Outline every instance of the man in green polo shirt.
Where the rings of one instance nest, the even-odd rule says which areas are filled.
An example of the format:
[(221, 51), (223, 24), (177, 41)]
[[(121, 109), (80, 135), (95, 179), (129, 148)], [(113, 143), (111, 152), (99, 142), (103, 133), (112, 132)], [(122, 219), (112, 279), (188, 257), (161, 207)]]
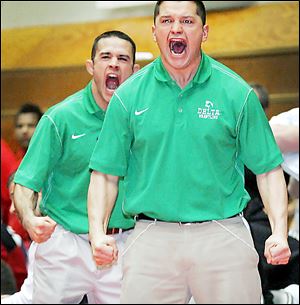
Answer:
[[(60, 103), (50, 108), (41, 119), (34, 134), (27, 152), (14, 178), (16, 185), (14, 193), (15, 204), (19, 215), (30, 236), (37, 244), (35, 253), (32, 302), (37, 303), (71, 304), (80, 302), (83, 295), (87, 294), (90, 303), (120, 303), (121, 273), (120, 263), (115, 265), (108, 269), (98, 269), (91, 253), (88, 235), (89, 231), (87, 205), (87, 194), (90, 177), (88, 164), (104, 120), (105, 112), (111, 97), (116, 88), (138, 69), (135, 60), (136, 46), (132, 39), (124, 33), (119, 31), (110, 31), (102, 34), (95, 39), (92, 50), (91, 59), (86, 62), (87, 70), (93, 77), (90, 83), (82, 90), (70, 96)], [(127, 234), (126, 229), (132, 228), (134, 224), (133, 220), (124, 216), (120, 209), (123, 197), (120, 189), (118, 200), (110, 219), (107, 232), (116, 238), (118, 245), (122, 250)], [(34, 195), (42, 191), (42, 200), (40, 204), (41, 215), (36, 216), (34, 212), (35, 206)]]
[(244, 164), (256, 173), (260, 190), (271, 222), (272, 234), (266, 242), (265, 255), (270, 264), (286, 264), (291, 254), (287, 242), (287, 204), (286, 187), (281, 169), (282, 157), (274, 139), (267, 120), (255, 93), (240, 76), (201, 51), (201, 45), (208, 37), (205, 8), (202, 1), (158, 1), (155, 8), (153, 34), (161, 53), (160, 57), (137, 73), (117, 90), (111, 100), (100, 136), (89, 165), (93, 170), (88, 195), (89, 215), (98, 215), (91, 220), (91, 243), (98, 241), (97, 247), (93, 247), (93, 254), (96, 258), (101, 256), (102, 247), (111, 246), (112, 254), (105, 263), (115, 260), (117, 248), (112, 238), (105, 238), (105, 226), (116, 196), (118, 177), (124, 177), (125, 196), (123, 210), (125, 214), (137, 218), (135, 229), (126, 242), (126, 252), (123, 257), (123, 276), (121, 298), (122, 303), (182, 304), (187, 302), (192, 295), (197, 303), (211, 304), (228, 303), (259, 303), (261, 295), (260, 277), (257, 270), (258, 256), (248, 229), (240, 215), (250, 198), (244, 187)]

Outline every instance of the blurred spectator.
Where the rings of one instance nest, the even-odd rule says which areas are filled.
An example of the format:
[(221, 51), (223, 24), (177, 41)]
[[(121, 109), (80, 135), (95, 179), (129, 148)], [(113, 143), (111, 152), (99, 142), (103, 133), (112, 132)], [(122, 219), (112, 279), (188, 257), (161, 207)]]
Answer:
[(299, 106), (288, 111), (279, 114), (271, 118), (270, 123), (273, 132), (278, 145), (283, 153), (284, 161), (282, 167), (291, 177), (288, 189), (290, 196), (294, 203), (294, 209), (293, 220), (291, 224), (289, 234), (293, 236), (299, 240)]
[(27, 276), (27, 269), (26, 252), (23, 245), (23, 242), (20, 236), (13, 231), (12, 228), (1, 222), (1, 259), (5, 261), (10, 267), (14, 275), (16, 281), (17, 289), (18, 290), (20, 289), (24, 281)]
[(10, 213), (8, 219), (8, 223), (11, 223), (13, 218), (15, 223), (19, 224), (21, 227), (21, 232), (26, 233), (21, 237), (11, 226), (1, 222), (1, 257), (11, 268), (13, 273), (16, 280), (17, 289), (19, 290), (27, 276), (27, 250), (31, 242), (29, 236), (22, 226), (14, 212), (13, 194), (14, 186), (13, 180), (14, 172), (13, 172), (8, 179), (7, 188), (9, 189), (10, 205)]
[(37, 105), (28, 103), (21, 106), (15, 117), (15, 137), (19, 144), (19, 148), (15, 155), (5, 140), (1, 139), (1, 216), (2, 220), (1, 227), (1, 257), (11, 268), (16, 280), (17, 289), (19, 290), (27, 275), (27, 251), (31, 242), (29, 235), (20, 222), (16, 214), (9, 211), (11, 206), (13, 206), (11, 199), (14, 187), (13, 178), (14, 173), (26, 152), (31, 138), (40, 119), (43, 113)]
[(17, 163), (14, 154), (6, 142), (1, 138), (1, 257), (10, 267), (14, 275), (16, 281), (17, 289), (21, 289), (20, 288), (27, 275), (26, 249), (22, 239), (9, 225), (14, 217), (18, 223), (19, 222), (16, 215), (10, 213), (11, 202), (10, 195), (7, 184), (9, 178), (17, 168)]
[[(20, 108), (15, 117), (15, 137), (19, 144), (19, 148), (16, 153), (17, 164), (20, 164), (28, 148), (31, 139), (38, 123), (43, 114), (38, 105), (30, 103), (24, 103)], [(11, 213), (9, 219), (8, 223), (13, 229), (17, 234), (21, 236), (25, 245), (26, 249), (28, 249), (31, 241), (29, 235), (19, 220), (19, 219), (15, 213)], [(7, 179), (4, 181), (8, 181)]]
[(248, 84), (251, 86), (258, 97), (263, 108), (266, 113), (267, 113), (269, 105), (269, 94), (267, 89), (263, 85), (256, 83), (253, 82)]
[(38, 105), (27, 103), (23, 104), (17, 113), (15, 119), (15, 137), (20, 146), (18, 152), (17, 150), (16, 154), (17, 159), (20, 163), (27, 150), (32, 136), (39, 121), (43, 114)]
[(15, 212), (14, 202), (13, 201), (13, 197), (14, 187), (15, 185), (13, 181), (15, 172), (13, 172), (9, 177), (7, 183), (7, 187), (9, 191), (10, 200), (10, 204), (9, 217), (8, 224), (14, 231), (16, 233), (21, 237), (27, 254), (27, 251), (31, 243), (31, 239), (28, 233), (23, 226)]
[(16, 282), (12, 271), (10, 266), (3, 260), (1, 258), (1, 298), (11, 294), (15, 293), (17, 289), (16, 286)]
[[(288, 241), (292, 254), (288, 264), (279, 266), (271, 265), (267, 264), (264, 254), (264, 250), (265, 242), (271, 232), (271, 227), (260, 196), (256, 181), (256, 177), (249, 169), (245, 168), (245, 187), (251, 198), (251, 200), (244, 211), (244, 216), (248, 222), (250, 227), (256, 249), (259, 255), (259, 270), (261, 278), (264, 301), (265, 304), (296, 304), (299, 298), (294, 287), (299, 285), (299, 241), (291, 236), (288, 237)], [(267, 111), (269, 105), (268, 90), (263, 86), (256, 83), (250, 83), (258, 97), (265, 112)], [(290, 303), (286, 303), (287, 299)], [(284, 289), (290, 287), (286, 290)]]
[(283, 169), (291, 176), (295, 178), (299, 182), (299, 107), (290, 110), (282, 113), (271, 118), (270, 123), (271, 127), (277, 143), (281, 150), (283, 154), (284, 158), (284, 162), (282, 165)]
[(9, 192), (7, 186), (7, 182), (10, 175), (16, 170), (17, 166), (17, 162), (14, 153), (4, 139), (1, 138), (1, 218), (3, 222), (3, 223), (8, 224), (9, 214), (9, 210), (11, 203)]

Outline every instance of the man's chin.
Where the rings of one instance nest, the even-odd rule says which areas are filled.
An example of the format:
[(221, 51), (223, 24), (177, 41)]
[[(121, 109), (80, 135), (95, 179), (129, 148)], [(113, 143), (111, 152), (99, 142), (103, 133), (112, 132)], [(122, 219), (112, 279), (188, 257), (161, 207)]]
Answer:
[(27, 150), (29, 145), (29, 141), (25, 142), (22, 142), (21, 144), (21, 148), (26, 151)]
[(106, 90), (105, 92), (105, 96), (104, 97), (106, 102), (109, 103), (110, 100), (112, 96), (115, 91), (116, 90)]

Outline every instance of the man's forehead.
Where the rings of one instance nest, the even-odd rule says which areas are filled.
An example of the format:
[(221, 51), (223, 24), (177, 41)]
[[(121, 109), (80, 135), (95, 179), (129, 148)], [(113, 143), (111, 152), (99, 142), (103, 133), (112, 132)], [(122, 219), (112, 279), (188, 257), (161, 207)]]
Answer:
[(164, 1), (161, 5), (159, 11), (159, 16), (169, 16), (174, 14), (178, 14), (186, 16), (191, 16), (197, 14), (197, 5), (192, 1), (176, 1), (178, 3), (173, 3), (174, 1)]
[(101, 39), (100, 39), (97, 46), (98, 47), (98, 51), (104, 52), (108, 52), (104, 50), (108, 50), (112, 51), (116, 49), (116, 48), (121, 49), (125, 49), (123, 50), (130, 51), (131, 49), (131, 45), (129, 41), (116, 37), (109, 37)]
[(23, 112), (25, 113), (21, 113), (17, 116), (16, 120), (19, 122), (20, 121), (25, 122), (23, 121), (28, 121), (37, 120), (37, 114), (33, 112)]

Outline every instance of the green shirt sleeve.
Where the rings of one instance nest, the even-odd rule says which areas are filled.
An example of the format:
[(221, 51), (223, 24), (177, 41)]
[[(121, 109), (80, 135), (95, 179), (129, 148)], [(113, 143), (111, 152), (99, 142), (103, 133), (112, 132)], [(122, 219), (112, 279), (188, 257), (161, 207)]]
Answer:
[(261, 174), (270, 171), (281, 164), (283, 161), (283, 157), (274, 137), (265, 113), (256, 95), (252, 89), (246, 100), (243, 108), (241, 112), (240, 119), (237, 126), (238, 130), (238, 153), (243, 163), (252, 171), (256, 174)]
[(14, 182), (29, 188), (37, 192), (41, 190), (44, 183), (49, 177), (51, 173), (62, 153), (62, 141), (57, 128), (54, 122), (48, 115), (44, 115), (39, 122), (32, 138), (27, 152), (18, 169), (14, 179)]

